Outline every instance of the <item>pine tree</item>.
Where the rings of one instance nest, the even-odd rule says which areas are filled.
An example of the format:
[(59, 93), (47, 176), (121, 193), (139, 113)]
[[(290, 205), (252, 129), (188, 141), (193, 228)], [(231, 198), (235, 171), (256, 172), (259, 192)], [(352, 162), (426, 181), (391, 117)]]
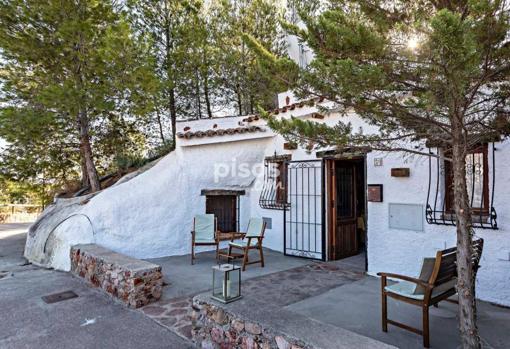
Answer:
[(196, 23), (196, 17), (202, 5), (201, 1), (163, 0), (128, 0), (127, 5), (127, 14), (133, 27), (139, 35), (148, 36), (152, 45), (151, 52), (155, 61), (154, 68), (160, 82), (160, 89), (158, 94), (152, 97), (156, 103), (158, 122), (161, 126), (159, 131), (164, 142), (164, 136), (163, 113), (169, 116), (172, 135), (172, 148), (175, 148), (176, 121), (180, 117), (185, 116), (190, 109), (188, 105), (192, 95), (189, 91), (191, 83), (196, 77), (191, 76), (189, 67), (195, 59), (189, 56), (194, 43), (193, 35), (194, 29), (192, 24)]
[(308, 68), (298, 70), (289, 59), (275, 57), (254, 39), (246, 35), (246, 40), (259, 55), (262, 65), (269, 76), (296, 91), (301, 96), (319, 95), (333, 101), (339, 113), (354, 111), (364, 120), (380, 130), (375, 134), (366, 134), (353, 130), (350, 124), (342, 122), (332, 128), (320, 123), (298, 119), (282, 120), (269, 116), (269, 124), (289, 139), (314, 146), (359, 147), (379, 150), (428, 155), (426, 143), (443, 148), (444, 160), (452, 164), (454, 184), (453, 188), (457, 238), (457, 256), (460, 334), (464, 348), (480, 348), (480, 340), (477, 329), (471, 245), (473, 234), (471, 209), (466, 182), (466, 155), (481, 143), (500, 139), (508, 134), (510, 113), (510, 31), (509, 4), (505, 1), (423, 1), (331, 0), (318, 3), (317, 11), (299, 11), (303, 26), (286, 25), (289, 30), (312, 49), (315, 56)]
[(39, 1), (3, 0), (0, 4), (0, 45), (2, 57), (1, 70), (3, 105), (0, 115), (1, 122), (0, 135), (9, 141), (7, 157), (13, 165), (22, 165), (31, 159), (34, 172), (41, 172), (45, 167), (55, 169), (57, 164), (59, 175), (66, 177), (74, 164), (79, 163), (83, 185), (89, 185), (92, 192), (100, 189), (98, 174), (99, 149), (105, 140), (111, 140), (112, 133), (106, 131), (121, 128), (127, 132), (136, 115), (144, 115), (151, 107), (144, 96), (156, 86), (141, 50), (133, 40), (129, 25), (111, 2), (94, 0)]
[(230, 2), (226, 1), (220, 3), (222, 7), (219, 16), (223, 19), (224, 25), (222, 29), (222, 40), (218, 41), (217, 45), (224, 54), (222, 61), (222, 71), (225, 77), (225, 86), (232, 96), (233, 102), (239, 115), (254, 113), (257, 105), (267, 108), (272, 108), (275, 104), (275, 96), (278, 91), (272, 83), (272, 79), (262, 74), (254, 52), (250, 50), (246, 43), (242, 38), (243, 35), (249, 35), (256, 39), (260, 45), (276, 54), (283, 54), (286, 48), (286, 44), (280, 22), (283, 17), (283, 8), (276, 2), (265, 0), (238, 0)]

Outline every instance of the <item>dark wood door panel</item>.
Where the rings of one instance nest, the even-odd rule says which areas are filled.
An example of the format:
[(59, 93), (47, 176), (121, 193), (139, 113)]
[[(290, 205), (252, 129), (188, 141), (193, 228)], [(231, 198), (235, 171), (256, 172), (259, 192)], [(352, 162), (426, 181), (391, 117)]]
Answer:
[(217, 219), (218, 223), (218, 230), (222, 232), (233, 232), (237, 230), (237, 197), (234, 195), (213, 195), (209, 196), (206, 196), (206, 213), (214, 214)]
[(358, 254), (357, 231), (357, 225), (355, 221), (353, 222), (343, 222), (337, 225), (337, 238), (336, 259), (344, 258)]
[(328, 165), (328, 177), (329, 213), (328, 215), (330, 224), (329, 243), (329, 258), (334, 260), (356, 255), (358, 251), (357, 222), (357, 218), (356, 183), (356, 163), (351, 161), (343, 161), (331, 161)]

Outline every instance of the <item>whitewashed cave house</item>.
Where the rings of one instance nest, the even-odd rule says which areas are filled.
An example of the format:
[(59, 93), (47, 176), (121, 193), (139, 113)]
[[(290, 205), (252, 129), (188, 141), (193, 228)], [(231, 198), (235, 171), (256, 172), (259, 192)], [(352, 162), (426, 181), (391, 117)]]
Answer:
[[(72, 244), (93, 242), (136, 258), (149, 258), (190, 253), (190, 232), (194, 215), (208, 212), (216, 214), (221, 231), (243, 231), (250, 217), (262, 217), (268, 222), (263, 246), (290, 255), (319, 260), (336, 260), (362, 254), (367, 273), (374, 275), (380, 270), (416, 276), (423, 257), (434, 256), (436, 251), (456, 244), (456, 238), (449, 187), (451, 182), (448, 166), (434, 157), (418, 155), (406, 158), (402, 153), (361, 152), (309, 151), (288, 142), (268, 128), (265, 121), (254, 115), (182, 121), (178, 123), (177, 149), (142, 173), (93, 195), (69, 199), (57, 199), (30, 229), (25, 250), (26, 257), (35, 264), (69, 270), (69, 249)], [(476, 235), (485, 239), (485, 245), (477, 281), (477, 296), (483, 300), (510, 307), (510, 141), (483, 144), (468, 157), (468, 180), (475, 216)], [(374, 131), (354, 114), (343, 117), (336, 113), (334, 103), (320, 98), (297, 100), (290, 91), (279, 95), (275, 117), (308, 119), (333, 125), (342, 118), (367, 132)], [(295, 42), (291, 42), (291, 55), (301, 62), (306, 60), (306, 52)], [(441, 150), (431, 148), (434, 155)]]

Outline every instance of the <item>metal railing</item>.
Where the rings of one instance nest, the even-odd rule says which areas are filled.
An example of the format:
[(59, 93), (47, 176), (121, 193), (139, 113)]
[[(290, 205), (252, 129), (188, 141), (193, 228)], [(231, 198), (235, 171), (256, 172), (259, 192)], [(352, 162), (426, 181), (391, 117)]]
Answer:
[[(472, 223), (474, 228), (489, 229), (498, 230), (497, 217), (497, 213), (494, 207), (495, 181), (496, 168), (495, 155), (496, 149), (493, 142), (489, 146), (491, 159), (490, 169), (484, 167), (489, 166), (488, 155), (481, 165), (473, 153), (468, 156), (468, 161), (466, 167), (466, 175), (469, 176), (468, 181), (468, 189), (469, 201), (472, 208)], [(429, 164), (427, 201), (426, 206), (426, 221), (430, 224), (456, 226), (456, 216), (452, 208), (447, 205), (447, 196), (450, 195), (453, 199), (453, 194), (447, 192), (452, 189), (447, 186), (447, 167), (440, 155), (440, 149), (436, 148), (436, 154), (429, 150), (430, 155), (428, 160)], [(432, 155), (436, 155), (435, 170), (433, 174), (433, 164)], [(476, 183), (482, 187), (482, 191), (477, 193)]]

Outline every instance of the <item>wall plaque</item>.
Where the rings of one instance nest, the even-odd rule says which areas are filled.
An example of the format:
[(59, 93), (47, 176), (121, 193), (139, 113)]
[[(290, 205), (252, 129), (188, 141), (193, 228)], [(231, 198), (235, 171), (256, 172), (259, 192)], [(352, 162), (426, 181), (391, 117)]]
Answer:
[(408, 168), (392, 168), (391, 171), (391, 176), (394, 177), (410, 177), (410, 169)]
[(381, 184), (370, 184), (368, 185), (367, 194), (367, 198), (369, 202), (382, 202), (383, 200), (383, 185)]

